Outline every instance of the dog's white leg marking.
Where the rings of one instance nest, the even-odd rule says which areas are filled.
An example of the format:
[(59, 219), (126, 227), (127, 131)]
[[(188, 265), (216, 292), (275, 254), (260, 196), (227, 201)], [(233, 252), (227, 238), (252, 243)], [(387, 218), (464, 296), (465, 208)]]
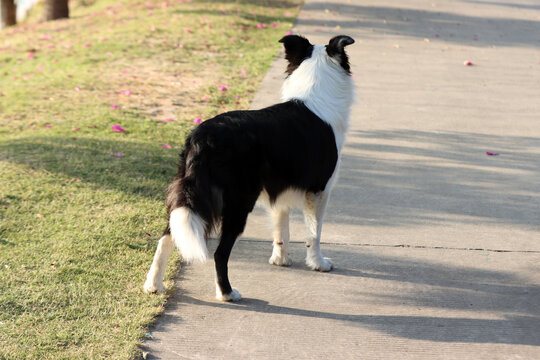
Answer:
[(236, 288), (232, 288), (232, 289), (231, 293), (227, 294), (223, 294), (216, 280), (216, 296), (217, 300), (224, 301), (231, 301), (233, 302), (241, 300), (242, 297), (240, 293)]
[(324, 191), (318, 194), (308, 193), (306, 195), (306, 204), (304, 210), (304, 217), (308, 232), (308, 238), (306, 241), (307, 252), (306, 263), (311, 269), (325, 272), (329, 271), (333, 268), (333, 264), (331, 260), (323, 257), (320, 248), (320, 239), (321, 235), (323, 218), (329, 196), (329, 191)]
[(273, 226), (273, 253), (269, 260), (270, 264), (281, 266), (290, 266), (291, 262), (288, 251), (289, 237), (289, 210), (274, 209), (271, 211), (271, 215)]
[(167, 262), (174, 248), (174, 243), (170, 235), (164, 235), (159, 241), (157, 249), (150, 269), (147, 275), (146, 281), (144, 285), (144, 291), (147, 293), (164, 293), (166, 289), (163, 284), (164, 275)]

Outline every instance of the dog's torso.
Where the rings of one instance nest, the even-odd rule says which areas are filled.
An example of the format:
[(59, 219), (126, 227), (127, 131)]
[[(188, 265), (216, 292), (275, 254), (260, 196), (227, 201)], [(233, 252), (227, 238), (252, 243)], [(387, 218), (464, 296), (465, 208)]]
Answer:
[(324, 190), (336, 169), (338, 158), (338, 151), (332, 127), (322, 120), (299, 101), (289, 101), (259, 110), (227, 112), (207, 121), (195, 129), (188, 140), (192, 152), (190, 162), (203, 162), (208, 168), (210, 177), (217, 187), (239, 193), (231, 196), (259, 196), (262, 191), (261, 202), (268, 206), (273, 206), (278, 198), (291, 206), (297, 201), (287, 201), (295, 192), (299, 195), (309, 192), (316, 193)]

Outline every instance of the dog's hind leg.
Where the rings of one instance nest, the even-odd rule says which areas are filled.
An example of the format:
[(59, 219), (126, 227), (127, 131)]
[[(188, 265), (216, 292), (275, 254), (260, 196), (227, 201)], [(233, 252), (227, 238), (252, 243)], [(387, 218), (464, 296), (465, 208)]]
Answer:
[(219, 244), (214, 254), (216, 274), (216, 299), (224, 301), (237, 301), (241, 299), (241, 296), (237, 289), (231, 287), (228, 277), (228, 261), (233, 246), (237, 238), (243, 231), (247, 220), (248, 212), (240, 211), (228, 211), (224, 209), (222, 221), (222, 230)]
[(159, 241), (157, 249), (150, 269), (147, 275), (146, 281), (144, 285), (144, 291), (147, 293), (164, 293), (166, 289), (163, 284), (164, 272), (169, 258), (174, 248), (174, 243), (170, 234), (165, 234)]
[(271, 211), (271, 215), (273, 227), (273, 253), (269, 260), (270, 264), (281, 266), (290, 266), (291, 262), (288, 251), (289, 235), (289, 210), (273, 209)]
[(305, 222), (308, 230), (308, 238), (306, 241), (307, 252), (306, 263), (311, 269), (325, 272), (329, 271), (333, 268), (333, 264), (331, 260), (323, 257), (320, 248), (320, 239), (321, 235), (323, 218), (329, 196), (329, 191), (324, 191), (319, 193), (306, 193), (306, 202), (304, 210), (303, 209)]

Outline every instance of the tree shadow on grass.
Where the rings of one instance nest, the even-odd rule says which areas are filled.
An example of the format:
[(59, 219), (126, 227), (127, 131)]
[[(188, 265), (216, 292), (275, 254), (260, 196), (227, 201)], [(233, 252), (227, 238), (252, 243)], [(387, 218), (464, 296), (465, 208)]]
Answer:
[[(42, 170), (54, 174), (58, 174), (102, 188), (120, 191), (125, 193), (152, 198), (163, 198), (165, 189), (175, 173), (178, 156), (178, 152), (170, 149), (164, 149), (159, 145), (134, 141), (75, 137), (32, 137), (7, 141), (3, 142), (0, 146), (0, 159), (6, 161), (25, 165), (34, 170)], [(114, 156), (121, 153), (121, 157)]]

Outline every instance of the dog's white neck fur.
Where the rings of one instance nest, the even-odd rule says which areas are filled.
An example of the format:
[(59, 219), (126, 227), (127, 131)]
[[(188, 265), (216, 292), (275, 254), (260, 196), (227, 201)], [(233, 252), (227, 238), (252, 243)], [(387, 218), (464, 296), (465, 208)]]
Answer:
[(301, 100), (309, 109), (332, 127), (335, 135), (338, 152), (341, 150), (349, 124), (350, 108), (354, 99), (354, 85), (351, 77), (343, 69), (337, 60), (328, 56), (325, 45), (315, 45), (311, 57), (303, 61), (300, 65), (285, 81), (282, 88), (282, 101)]

